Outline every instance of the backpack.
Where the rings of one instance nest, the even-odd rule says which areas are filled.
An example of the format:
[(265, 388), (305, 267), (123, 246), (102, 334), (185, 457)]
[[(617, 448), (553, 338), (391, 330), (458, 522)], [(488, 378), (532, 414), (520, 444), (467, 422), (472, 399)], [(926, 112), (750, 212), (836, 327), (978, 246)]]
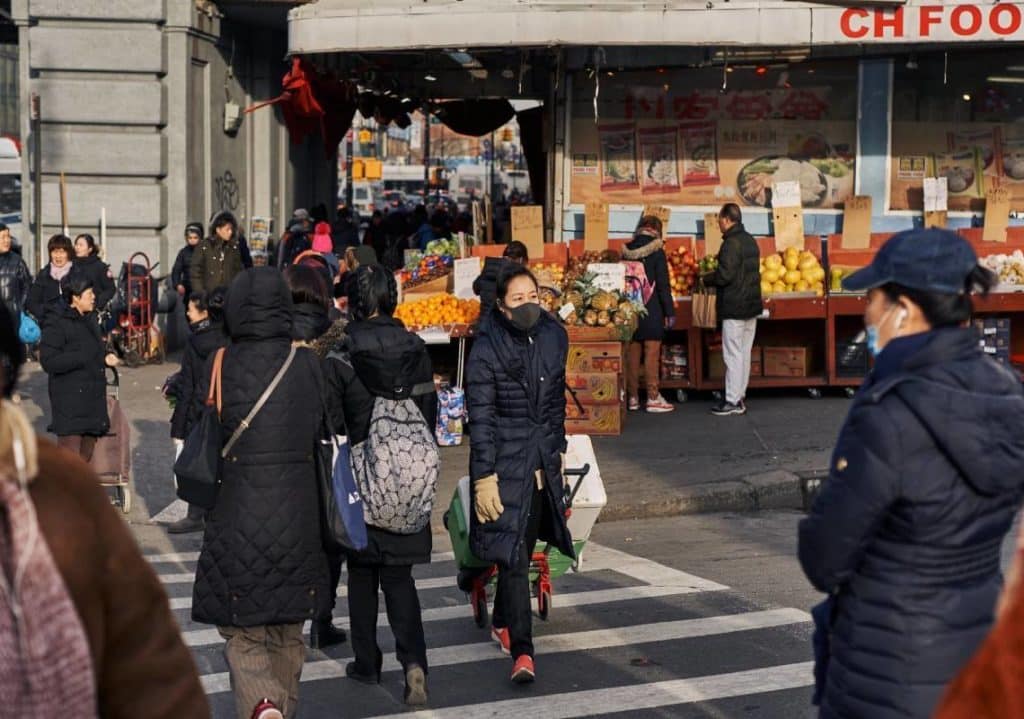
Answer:
[[(426, 527), (431, 517), (439, 474), (440, 458), (433, 431), (412, 398), (435, 391), (433, 382), (413, 386), (405, 399), (392, 399), (379, 396), (375, 397), (366, 440), (351, 447), (352, 469), (364, 503), (365, 524), (399, 534), (414, 534)], [(332, 353), (327, 356), (346, 360), (343, 355)]]
[(655, 288), (655, 283), (648, 278), (643, 261), (624, 261), (625, 269), (625, 295), (633, 301), (646, 305), (653, 295)]

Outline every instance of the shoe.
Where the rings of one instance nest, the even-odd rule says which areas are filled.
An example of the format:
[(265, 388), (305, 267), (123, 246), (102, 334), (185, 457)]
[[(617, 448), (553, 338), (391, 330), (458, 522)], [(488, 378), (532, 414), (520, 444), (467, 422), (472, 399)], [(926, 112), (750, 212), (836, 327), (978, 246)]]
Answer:
[(491, 636), (494, 641), (497, 642), (502, 652), (508, 656), (510, 653), (510, 636), (508, 628), (498, 628), (492, 626)]
[(175, 522), (165, 525), (166, 529), (169, 534), (182, 534), (203, 531), (205, 524), (203, 519), (187, 516)]
[(533, 659), (528, 655), (522, 655), (516, 659), (511, 676), (511, 681), (517, 684), (521, 684), (532, 683), (535, 679), (535, 671)]
[(646, 411), (649, 413), (666, 413), (674, 411), (674, 406), (665, 400), (659, 393), (648, 399), (646, 405)]
[(628, 401), (628, 411), (640, 411), (640, 403), (639, 398), (631, 397)]
[(428, 699), (426, 685), (426, 676), (424, 671), (418, 664), (410, 664), (407, 668), (405, 674), (405, 679), (406, 683), (404, 697), (404, 704), (411, 706), (421, 706), (426, 704)]
[(252, 714), (251, 719), (284, 719), (282, 712), (277, 708), (275, 704), (268, 699), (264, 698), (256, 706)]
[(737, 405), (726, 401), (723, 402), (711, 409), (711, 414), (718, 416), (738, 415), (742, 415), (746, 413), (746, 408), (741, 400)]
[(345, 675), (349, 678), (364, 684), (372, 685), (381, 683), (381, 673), (379, 669), (375, 674), (365, 674), (359, 671), (357, 667), (357, 662), (353, 661), (346, 664)]
[(325, 621), (316, 621), (312, 623), (310, 631), (310, 647), (313, 649), (322, 649), (331, 646), (343, 643), (347, 640), (347, 635), (344, 630), (336, 628), (329, 619)]

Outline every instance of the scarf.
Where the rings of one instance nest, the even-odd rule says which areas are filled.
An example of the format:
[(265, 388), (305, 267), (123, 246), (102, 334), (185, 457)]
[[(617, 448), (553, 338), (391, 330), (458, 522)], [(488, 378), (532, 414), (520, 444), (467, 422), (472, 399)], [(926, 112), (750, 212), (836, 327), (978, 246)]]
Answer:
[(65, 718), (70, 710), (78, 717), (97, 717), (97, 700), (94, 670), (87, 636), (79, 615), (40, 528), (27, 485), (37, 473), (36, 440), (27, 418), (12, 402), (4, 400), (0, 409), (0, 638), (0, 704), (5, 715), (49, 719)]
[(49, 273), (52, 279), (53, 279), (59, 283), (69, 274), (73, 266), (73, 263), (69, 261), (62, 267), (58, 268), (51, 262), (49, 266)]

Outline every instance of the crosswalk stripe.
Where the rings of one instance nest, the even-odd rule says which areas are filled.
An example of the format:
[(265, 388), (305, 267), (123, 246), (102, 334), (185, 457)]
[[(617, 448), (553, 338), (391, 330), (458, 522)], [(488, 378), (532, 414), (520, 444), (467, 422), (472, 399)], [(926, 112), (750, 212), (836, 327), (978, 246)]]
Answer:
[[(198, 561), (200, 552), (181, 552), (179, 553), (171, 553), (144, 555), (144, 558), (150, 563), (181, 563)], [(431, 562), (439, 562), (450, 561), (454, 559), (454, 553), (450, 551), (444, 552), (431, 553)]]
[[(802, 610), (784, 608), (735, 614), (653, 623), (538, 637), (534, 639), (535, 652), (539, 655), (585, 651), (677, 640), (776, 627), (807, 622), (811, 616)], [(428, 650), (428, 663), (432, 668), (500, 659), (504, 658), (493, 642), (446, 646)], [(305, 665), (302, 678), (303, 682), (344, 676), (344, 660), (324, 660)], [(209, 695), (230, 690), (229, 674), (224, 672), (201, 677), (204, 688)], [(392, 655), (384, 661), (383, 671), (397, 671), (402, 667)]]
[(593, 715), (596, 711), (601, 714), (628, 712), (703, 701), (708, 701), (806, 687), (813, 684), (813, 662), (804, 662), (730, 673), (649, 683), (496, 701), (481, 704), (454, 706), (437, 709), (374, 716), (368, 719), (461, 719), (465, 717), (542, 716), (546, 719), (571, 719)]
[[(564, 608), (577, 607), (626, 601), (635, 601), (702, 592), (707, 590), (702, 588), (667, 586), (637, 586), (597, 590), (554, 595), (553, 604), (555, 611)], [(458, 619), (471, 619), (471, 610), (467, 603), (460, 605), (427, 609), (422, 612), (422, 621), (425, 623)], [(214, 645), (223, 642), (222, 638), (216, 629), (185, 631), (183, 637), (187, 646), (193, 647)], [(378, 616), (379, 623), (387, 623), (386, 613), (382, 612)], [(348, 620), (348, 616), (342, 616), (337, 619)], [(719, 585), (722, 590), (727, 588)]]
[[(452, 576), (439, 577), (420, 579), (416, 579), (416, 587), (418, 591), (440, 589), (448, 588), (457, 589), (456, 579)], [(170, 598), (171, 609), (187, 609), (192, 607), (192, 597), (186, 597)], [(340, 598), (347, 597), (347, 586), (343, 581), (337, 588), (336, 596)]]

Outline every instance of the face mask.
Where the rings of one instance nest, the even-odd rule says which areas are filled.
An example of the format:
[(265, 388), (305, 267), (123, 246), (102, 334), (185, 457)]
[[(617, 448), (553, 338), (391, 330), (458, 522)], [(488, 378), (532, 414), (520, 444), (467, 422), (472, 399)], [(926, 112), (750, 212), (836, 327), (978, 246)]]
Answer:
[[(896, 306), (894, 306), (885, 313), (877, 325), (870, 325), (866, 326), (866, 341), (867, 349), (872, 357), (877, 357), (883, 349), (878, 346), (879, 334), (879, 326), (887, 320), (890, 314)], [(906, 319), (907, 313), (906, 309), (901, 308), (898, 315), (897, 326), (898, 330)]]
[(513, 308), (508, 308), (510, 322), (517, 328), (523, 331), (527, 331), (533, 328), (539, 320), (543, 311), (540, 304), (529, 302)]

